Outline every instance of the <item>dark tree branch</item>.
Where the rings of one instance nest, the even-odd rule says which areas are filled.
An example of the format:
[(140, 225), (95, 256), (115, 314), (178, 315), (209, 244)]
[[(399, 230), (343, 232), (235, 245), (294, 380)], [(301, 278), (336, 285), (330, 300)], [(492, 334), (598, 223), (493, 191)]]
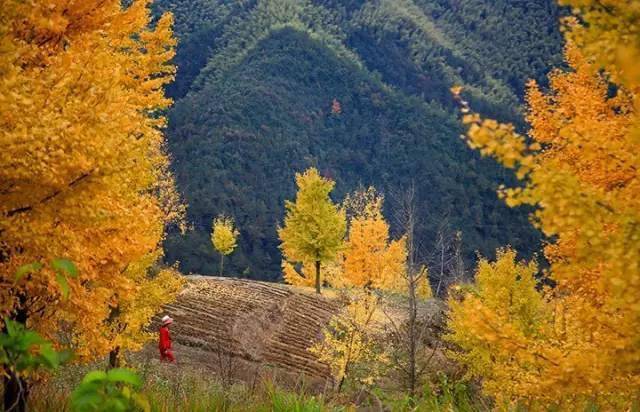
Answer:
[[(14, 209), (6, 212), (6, 217), (11, 217), (17, 214), (27, 212), (33, 209), (35, 206), (43, 204), (53, 199), (61, 193), (63, 192), (63, 189), (58, 189), (49, 195), (39, 201), (38, 201), (36, 205), (30, 205)], [(91, 171), (83, 173), (78, 177), (71, 181), (66, 187), (66, 189), (70, 189), (76, 186), (91, 175), (94, 169), (91, 170)]]

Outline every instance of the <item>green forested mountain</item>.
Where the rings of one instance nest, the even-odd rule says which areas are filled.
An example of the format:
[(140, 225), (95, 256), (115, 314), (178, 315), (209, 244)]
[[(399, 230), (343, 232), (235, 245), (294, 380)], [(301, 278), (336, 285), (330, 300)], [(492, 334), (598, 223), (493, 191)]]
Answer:
[[(438, 229), (462, 231), (465, 256), (472, 261), (475, 250), (487, 255), (508, 242), (525, 254), (539, 247), (539, 234), (529, 225), (525, 211), (508, 210), (496, 197), (495, 190), (500, 182), (511, 179), (499, 168), (467, 148), (459, 136), (462, 130), (449, 90), (452, 85), (464, 85), (476, 110), (494, 117), (519, 123), (523, 85), (528, 78), (543, 79), (548, 69), (560, 62), (561, 43), (557, 25), (559, 11), (551, 0), (260, 0), (157, 0), (156, 12), (171, 10), (176, 18), (178, 77), (168, 92), (177, 100), (169, 115), (168, 140), (178, 184), (189, 206), (188, 216), (194, 228), (185, 235), (171, 234), (165, 244), (167, 260), (179, 260), (184, 272), (215, 273), (217, 260), (209, 239), (212, 217), (222, 212), (234, 216), (241, 232), (239, 247), (230, 257), (228, 266), (234, 274), (263, 279), (279, 279), (280, 265), (276, 227), (282, 221), (284, 200), (294, 196), (294, 173), (313, 165), (336, 181), (335, 201), (360, 185), (374, 185), (384, 193), (416, 185), (421, 222), (418, 235), (426, 251), (433, 249)], [(394, 202), (385, 204), (390, 214)]]

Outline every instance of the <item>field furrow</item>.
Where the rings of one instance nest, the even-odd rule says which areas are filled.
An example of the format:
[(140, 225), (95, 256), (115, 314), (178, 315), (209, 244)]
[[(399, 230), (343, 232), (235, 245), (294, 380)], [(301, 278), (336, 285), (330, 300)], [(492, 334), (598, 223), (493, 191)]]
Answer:
[(337, 310), (337, 305), (330, 299), (283, 285), (227, 278), (192, 276), (185, 290), (180, 293), (176, 301), (166, 306), (164, 312), (173, 317), (172, 336), (177, 349), (177, 357), (184, 360), (185, 364), (209, 367), (214, 371), (222, 359), (232, 359), (245, 361), (244, 368), (268, 366), (295, 376), (304, 375), (317, 379), (328, 379), (329, 369), (307, 350), (321, 335), (321, 330)]

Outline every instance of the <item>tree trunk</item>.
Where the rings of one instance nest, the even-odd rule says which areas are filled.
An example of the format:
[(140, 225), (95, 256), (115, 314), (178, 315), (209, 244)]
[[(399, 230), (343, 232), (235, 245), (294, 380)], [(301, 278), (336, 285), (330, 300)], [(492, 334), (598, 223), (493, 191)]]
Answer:
[(436, 292), (436, 296), (440, 296), (440, 288), (442, 284), (444, 277), (444, 264), (445, 248), (445, 244), (444, 235), (441, 231), (440, 236), (440, 241), (439, 239), (441, 250), (440, 269), (440, 273), (439, 280)]
[(410, 396), (413, 402), (416, 390), (418, 376), (417, 375), (417, 351), (418, 339), (416, 327), (417, 311), (417, 297), (416, 290), (418, 278), (417, 271), (418, 266), (415, 242), (415, 214), (413, 198), (413, 192), (411, 192), (411, 197), (407, 199), (407, 205), (406, 228), (408, 258), (407, 265), (408, 301), (408, 307), (409, 311), (408, 315), (408, 359), (407, 384)]
[[(121, 310), (119, 304), (115, 305), (117, 306), (112, 306), (110, 310), (109, 316), (107, 322), (110, 326), (114, 327), (115, 333), (121, 333), (125, 328), (125, 327), (117, 323), (121, 314)], [(119, 355), (120, 355), (120, 346), (116, 346), (111, 348), (108, 359), (107, 370), (114, 368), (119, 367), (120, 363)], [(115, 295), (115, 299), (118, 299), (117, 295)]]
[[(25, 379), (15, 374), (15, 372), (10, 372), (3, 378), (4, 404), (4, 410), (7, 412), (25, 412), (29, 390), (28, 383)], [(27, 316), (27, 310), (23, 308), (17, 310), (13, 320), (26, 326)], [(6, 324), (2, 331), (6, 333)]]
[(416, 383), (417, 378), (416, 373), (417, 360), (416, 359), (417, 335), (416, 327), (417, 309), (416, 282), (415, 273), (410, 268), (409, 297), (409, 362), (409, 390), (411, 398), (415, 397)]
[(315, 285), (317, 294), (321, 294), (320, 272), (320, 266), (321, 262), (318, 260), (316, 261), (315, 262), (316, 279)]
[(121, 347), (117, 346), (111, 350), (109, 354), (108, 366), (107, 369), (119, 368), (120, 364), (120, 358), (119, 356), (120, 352), (120, 348)]
[(224, 254), (221, 254), (220, 267), (220, 274), (218, 275), (223, 276), (223, 270), (224, 258)]
[(337, 387), (337, 392), (340, 393), (343, 386), (345, 380), (345, 376), (342, 376), (340, 380)]
[(28, 394), (28, 385), (24, 378), (16, 376), (14, 372), (9, 372), (4, 378), (3, 384), (4, 388), (4, 410), (8, 412), (25, 412)]

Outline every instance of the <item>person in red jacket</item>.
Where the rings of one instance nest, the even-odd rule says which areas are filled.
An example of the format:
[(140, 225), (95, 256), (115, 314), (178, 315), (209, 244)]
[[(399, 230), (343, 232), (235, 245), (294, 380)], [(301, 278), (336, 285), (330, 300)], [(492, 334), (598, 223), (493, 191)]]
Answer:
[(170, 334), (169, 329), (169, 325), (173, 323), (173, 319), (167, 315), (162, 318), (162, 325), (159, 332), (160, 336), (159, 342), (160, 360), (172, 363), (176, 361), (172, 351), (172, 343)]

